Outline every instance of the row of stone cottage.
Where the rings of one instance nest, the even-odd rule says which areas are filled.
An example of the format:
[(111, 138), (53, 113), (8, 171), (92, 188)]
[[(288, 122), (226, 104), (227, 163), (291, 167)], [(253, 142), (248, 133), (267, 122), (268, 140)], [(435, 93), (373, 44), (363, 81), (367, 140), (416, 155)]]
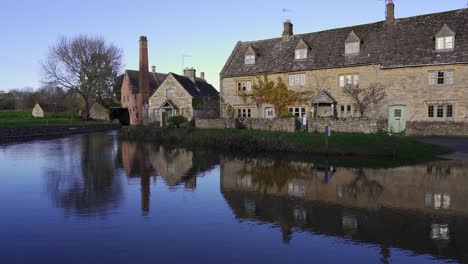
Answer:
[[(468, 8), (407, 18), (394, 19), (394, 1), (387, 1), (386, 20), (374, 23), (297, 35), (293, 34), (293, 23), (285, 20), (283, 34), (280, 38), (237, 43), (220, 74), (220, 93), (205, 80), (203, 73), (197, 78), (195, 69), (186, 69), (183, 76), (173, 73), (164, 74), (148, 70), (148, 50), (146, 37), (140, 37), (140, 71), (127, 70), (122, 87), (122, 106), (130, 111), (131, 125), (154, 121), (163, 121), (172, 115), (182, 115), (192, 120), (195, 110), (192, 105), (193, 97), (222, 98), (222, 105), (231, 105), (237, 117), (258, 119), (275, 117), (275, 109), (269, 104), (258, 105), (242, 98), (238, 94), (251, 92), (257, 76), (266, 75), (275, 80), (279, 77), (286, 81), (289, 89), (296, 91), (311, 91), (317, 95), (307, 103), (289, 106), (289, 112), (298, 117), (307, 116), (311, 121), (322, 118), (353, 119), (359, 117), (356, 105), (351, 98), (343, 93), (343, 87), (347, 84), (358, 84), (365, 87), (377, 82), (386, 86), (387, 98), (369, 108), (365, 115), (372, 120), (387, 120), (388, 127), (395, 132), (416, 127), (423, 132), (426, 127), (441, 130), (461, 127), (465, 130), (468, 113), (468, 18)], [(207, 116), (224, 118), (228, 115), (219, 103)]]

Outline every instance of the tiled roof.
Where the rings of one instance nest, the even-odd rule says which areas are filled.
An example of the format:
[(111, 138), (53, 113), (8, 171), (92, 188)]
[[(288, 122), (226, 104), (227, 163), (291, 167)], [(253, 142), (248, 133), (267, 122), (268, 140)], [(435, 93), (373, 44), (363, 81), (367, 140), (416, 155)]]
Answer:
[[(318, 69), (345, 67), (362, 65), (377, 64), (386, 67), (420, 66), (430, 64), (445, 64), (468, 63), (468, 9), (461, 9), (452, 11), (399, 19), (392, 23), (388, 24), (384, 21), (374, 23), (305, 34), (294, 35), (289, 41), (283, 42), (282, 38), (278, 38), (248, 42), (238, 42), (231, 56), (226, 63), (221, 73), (221, 77), (230, 77), (271, 73), (289, 72)], [(455, 33), (455, 50), (442, 52), (435, 52), (435, 36), (442, 28), (446, 25)], [(345, 42), (352, 30), (361, 41), (359, 54), (345, 56)], [(301, 38), (310, 48), (307, 59), (301, 60), (294, 60), (294, 51)], [(258, 55), (253, 65), (244, 65), (244, 55), (251, 45)]]
[[(169, 74), (159, 73), (155, 73), (149, 72), (150, 82), (150, 94), (153, 94), (165, 79), (168, 75)], [(126, 70), (126, 73), (129, 77), (132, 87), (132, 93), (135, 94), (139, 92), (139, 71), (131, 70)]]
[(194, 97), (203, 96), (219, 96), (219, 92), (210, 84), (205, 80), (201, 78), (196, 78), (194, 83), (191, 79), (187, 77), (179, 75), (174, 73), (170, 73), (184, 88), (190, 95)]

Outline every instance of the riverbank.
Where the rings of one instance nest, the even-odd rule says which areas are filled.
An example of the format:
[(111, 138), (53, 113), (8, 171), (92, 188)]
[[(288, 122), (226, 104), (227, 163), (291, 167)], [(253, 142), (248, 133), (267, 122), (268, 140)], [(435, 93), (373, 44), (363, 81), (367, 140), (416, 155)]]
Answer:
[(396, 160), (415, 161), (420, 161), (432, 159), (439, 155), (451, 152), (450, 148), (417, 141), (415, 137), (393, 136), (382, 134), (342, 133), (333, 133), (329, 140), (329, 148), (325, 147), (325, 135), (320, 133), (293, 133), (249, 130), (227, 129), (210, 129), (202, 130), (193, 128), (181, 129), (168, 129), (148, 126), (150, 127), (131, 127), (121, 131), (121, 137), (125, 139), (163, 143), (186, 147), (208, 147), (228, 152), (257, 153), (293, 153), (319, 155), (341, 156), (354, 157), (354, 156), (388, 158)]
[(0, 142), (5, 142), (17, 140), (54, 137), (67, 135), (72, 134), (88, 133), (113, 130), (118, 129), (122, 126), (114, 124), (93, 124), (89, 124), (73, 125), (60, 125), (38, 126), (5, 127), (0, 127)]

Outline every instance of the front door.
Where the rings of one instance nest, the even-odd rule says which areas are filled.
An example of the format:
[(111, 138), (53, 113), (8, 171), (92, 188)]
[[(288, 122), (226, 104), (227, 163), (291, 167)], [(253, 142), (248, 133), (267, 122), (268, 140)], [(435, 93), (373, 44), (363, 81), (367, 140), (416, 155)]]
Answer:
[(389, 109), (389, 116), (388, 125), (389, 131), (395, 133), (399, 133), (405, 130), (406, 129), (407, 113), (406, 106), (404, 105), (396, 105), (394, 106), (390, 106)]

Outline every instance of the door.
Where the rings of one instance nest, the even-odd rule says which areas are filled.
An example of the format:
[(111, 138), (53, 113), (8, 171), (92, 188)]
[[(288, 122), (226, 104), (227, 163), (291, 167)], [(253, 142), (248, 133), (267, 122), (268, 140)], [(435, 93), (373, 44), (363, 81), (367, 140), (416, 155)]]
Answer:
[(407, 113), (407, 109), (405, 105), (395, 105), (389, 107), (389, 114), (388, 125), (389, 131), (395, 133), (399, 133), (405, 130), (406, 129)]

